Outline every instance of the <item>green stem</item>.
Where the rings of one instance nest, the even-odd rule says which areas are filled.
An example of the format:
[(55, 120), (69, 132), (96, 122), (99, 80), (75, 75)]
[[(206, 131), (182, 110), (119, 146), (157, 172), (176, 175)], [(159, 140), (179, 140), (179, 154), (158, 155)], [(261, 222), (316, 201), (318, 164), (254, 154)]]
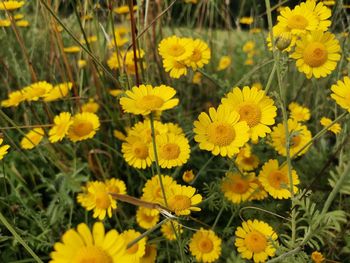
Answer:
[(221, 206), (221, 209), (219, 211), (219, 213), (218, 213), (216, 218), (211, 228), (214, 229), (215, 229), (216, 226), (224, 210), (224, 206)]
[(196, 176), (190, 184), (191, 185), (193, 185), (198, 178), (204, 171), (207, 167), (209, 163), (213, 160), (215, 156), (213, 154), (201, 168), (198, 172)]

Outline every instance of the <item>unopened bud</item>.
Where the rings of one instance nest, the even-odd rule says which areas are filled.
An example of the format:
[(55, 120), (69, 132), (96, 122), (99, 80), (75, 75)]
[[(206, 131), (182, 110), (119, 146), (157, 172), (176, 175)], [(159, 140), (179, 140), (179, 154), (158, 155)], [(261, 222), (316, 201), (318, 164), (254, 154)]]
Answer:
[(276, 46), (281, 52), (290, 46), (292, 40), (292, 36), (290, 32), (282, 32), (281, 35), (280, 33), (276, 39)]

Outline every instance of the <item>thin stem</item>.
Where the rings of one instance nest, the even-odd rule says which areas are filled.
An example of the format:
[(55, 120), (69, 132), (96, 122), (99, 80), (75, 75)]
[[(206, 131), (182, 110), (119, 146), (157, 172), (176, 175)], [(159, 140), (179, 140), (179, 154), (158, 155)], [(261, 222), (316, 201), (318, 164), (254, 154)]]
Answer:
[(193, 185), (199, 177), (207, 167), (209, 163), (213, 160), (215, 156), (213, 154), (201, 168), (198, 172), (196, 176), (192, 181), (190, 184), (191, 185)]

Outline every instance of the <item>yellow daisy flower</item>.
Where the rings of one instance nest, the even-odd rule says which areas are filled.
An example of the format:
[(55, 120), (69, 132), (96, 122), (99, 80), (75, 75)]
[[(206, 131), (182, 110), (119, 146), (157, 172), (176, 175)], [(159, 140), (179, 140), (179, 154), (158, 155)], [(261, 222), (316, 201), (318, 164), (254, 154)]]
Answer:
[(235, 162), (240, 169), (240, 170), (245, 171), (251, 171), (257, 168), (259, 164), (259, 159), (257, 155), (251, 153), (251, 146), (248, 144), (246, 144), (243, 148), (242, 147), (236, 157)]
[(251, 197), (258, 187), (254, 180), (256, 174), (252, 173), (247, 174), (243, 177), (240, 173), (236, 172), (235, 173), (231, 172), (227, 172), (225, 177), (221, 183), (221, 189), (223, 192), (225, 197), (233, 203), (238, 204), (247, 200)]
[(316, 16), (318, 21), (318, 25), (316, 29), (316, 30), (327, 31), (331, 24), (331, 20), (327, 20), (331, 17), (331, 11), (324, 3), (320, 2), (316, 3), (316, 1), (314, 0), (307, 0), (307, 1), (300, 4), (301, 6), (305, 6), (308, 10), (312, 10), (312, 11)]
[[(161, 231), (163, 235), (166, 239), (171, 241), (176, 240), (176, 236), (174, 232), (174, 227), (176, 232), (176, 233), (178, 236), (182, 234), (183, 233), (183, 229), (181, 224), (180, 224), (175, 221), (169, 221), (161, 225)], [(172, 225), (173, 223), (173, 227)]]
[(288, 108), (290, 111), (290, 117), (294, 120), (298, 122), (304, 122), (309, 120), (310, 118), (310, 110), (306, 107), (304, 107), (295, 102), (293, 102), (289, 104)]
[(169, 209), (173, 211), (177, 215), (188, 215), (193, 211), (201, 211), (200, 207), (196, 207), (202, 200), (202, 196), (199, 194), (195, 194), (196, 190), (196, 189), (190, 186), (174, 185), (169, 189), (166, 189), (166, 193), (168, 204)]
[(236, 87), (221, 100), (222, 104), (228, 106), (232, 110), (238, 113), (240, 117), (239, 121), (246, 121), (250, 129), (250, 136), (253, 141), (257, 141), (259, 137), (262, 138), (267, 134), (271, 132), (270, 126), (274, 124), (277, 110), (276, 106), (274, 106), (274, 102), (271, 98), (267, 96), (263, 90), (259, 90), (256, 88), (251, 88), (246, 86), (241, 90), (240, 88)]
[(149, 229), (155, 226), (158, 222), (160, 217), (159, 214), (152, 214), (151, 209), (143, 207), (139, 207), (137, 210), (136, 215), (136, 221), (139, 226), (144, 229)]
[(196, 259), (199, 262), (208, 262), (208, 263), (216, 261), (220, 257), (221, 253), (221, 246), (222, 240), (216, 235), (214, 231), (201, 228), (201, 229), (196, 232), (192, 237), (189, 244), (189, 248), (191, 253)]
[(41, 128), (34, 128), (25, 135), (20, 142), (21, 148), (29, 150), (30, 149), (32, 149), (39, 144), (42, 140), (44, 136), (44, 130)]
[(323, 254), (317, 251), (313, 251), (315, 252), (312, 252), (311, 256), (312, 262), (317, 263), (321, 263), (325, 262), (325, 259), (323, 255), (321, 255)]
[[(288, 121), (288, 129), (290, 137), (290, 155), (292, 156), (295, 154), (309, 142), (312, 138), (311, 132), (307, 128), (307, 126), (301, 124), (294, 120), (290, 119)], [(282, 122), (274, 127), (272, 133), (271, 132), (272, 145), (279, 154), (286, 157), (286, 141), (285, 128)], [(298, 156), (305, 154), (309, 147), (308, 145), (303, 151), (298, 154)]]
[(344, 109), (350, 112), (350, 79), (347, 75), (346, 77), (344, 77), (343, 81), (339, 80), (338, 79), (337, 84), (332, 85), (331, 89), (333, 93), (331, 94), (331, 98), (335, 100), (338, 105)]
[(62, 83), (54, 86), (49, 92), (44, 95), (43, 96), (44, 101), (49, 102), (65, 97), (72, 88), (73, 84), (70, 82), (65, 82), (67, 83)]
[(0, 19), (0, 27), (9, 27), (11, 25), (11, 21), (8, 19)]
[[(190, 148), (189, 143), (185, 136), (180, 135), (176, 135), (172, 133), (162, 134), (156, 137), (156, 144), (158, 159), (160, 167), (169, 169), (173, 167), (180, 166), (186, 163), (190, 156)], [(155, 160), (153, 145), (149, 146), (149, 154), (152, 160)]]
[(109, 94), (113, 96), (114, 97), (116, 97), (124, 93), (124, 91), (120, 89), (111, 89), (110, 91), (109, 89)]
[(100, 222), (96, 222), (93, 227), (91, 232), (89, 228), (85, 223), (78, 224), (77, 230), (70, 229), (63, 234), (61, 242), (55, 243), (54, 250), (50, 255), (51, 259), (49, 263), (73, 262), (84, 262), (107, 263), (115, 263), (119, 262), (119, 254), (124, 244), (123, 240), (116, 230), (111, 230), (105, 233), (104, 225)]
[(108, 179), (104, 182), (106, 186), (108, 193), (120, 194), (122, 195), (126, 194), (126, 186), (124, 182), (122, 180), (114, 178), (110, 178), (112, 179)]
[(140, 240), (135, 244), (129, 248), (126, 248), (128, 244), (133, 241), (141, 235), (142, 234), (132, 229), (124, 231), (120, 236), (122, 237), (122, 238), (124, 242), (124, 247), (123, 245), (122, 251), (119, 255), (118, 262), (129, 263), (135, 263), (140, 262), (140, 260), (144, 255), (145, 253), (146, 241), (147, 238), (143, 238)]
[(296, 60), (296, 65), (299, 71), (305, 73), (307, 78), (311, 78), (313, 76), (316, 78), (325, 77), (331, 73), (336, 67), (337, 63), (341, 58), (340, 54), (341, 50), (339, 42), (332, 33), (328, 32), (323, 33), (322, 31), (314, 31), (309, 34), (301, 35), (301, 39), (296, 42), (295, 52), (290, 55)]
[[(129, 14), (129, 7), (128, 5), (124, 5), (113, 9), (114, 12), (118, 14)], [(133, 7), (133, 11), (137, 11), (138, 8), (135, 4)]]
[(183, 174), (182, 178), (184, 182), (188, 183), (192, 182), (195, 176), (194, 175), (193, 171), (191, 170), (186, 170)]
[(28, 101), (36, 101), (43, 96), (52, 90), (53, 86), (49, 83), (45, 81), (42, 81), (34, 83), (27, 87), (22, 90), (25, 98)]
[[(265, 163), (260, 172), (258, 177), (265, 190), (275, 199), (287, 199), (291, 197), (290, 187), (290, 183), (288, 173), (288, 166), (284, 165), (283, 167), (279, 167), (278, 161), (274, 159), (270, 159), (269, 161)], [(298, 176), (295, 170), (292, 170), (293, 186), (293, 190), (295, 194), (298, 190), (297, 186), (300, 182)]]
[(19, 104), (25, 100), (25, 98), (24, 94), (20, 91), (15, 91), (8, 94), (8, 99), (1, 101), (1, 106), (4, 107), (17, 107)]
[(155, 87), (154, 88), (150, 85), (141, 85), (138, 87), (133, 87), (131, 91), (129, 90), (125, 92), (126, 96), (120, 99), (120, 103), (124, 111), (129, 113), (136, 114), (148, 115), (153, 111), (162, 111), (170, 109), (175, 107), (179, 102), (178, 98), (173, 98), (176, 93), (175, 89), (171, 87), (163, 85)]
[(204, 65), (208, 64), (211, 57), (211, 53), (210, 49), (207, 44), (203, 41), (199, 39), (194, 39), (193, 44), (194, 49), (192, 55), (185, 61), (185, 65), (186, 65), (190, 67), (194, 70), (198, 68), (202, 68)]
[(257, 184), (258, 186), (252, 194), (249, 200), (262, 200), (268, 197), (268, 193), (265, 190), (261, 183), (257, 177), (256, 176), (253, 180), (253, 182)]
[(192, 56), (194, 49), (194, 44), (192, 39), (190, 38), (180, 38), (174, 35), (174, 36), (169, 37), (162, 40), (159, 45), (158, 50), (163, 59), (172, 59), (176, 61), (183, 61), (189, 58)]
[(140, 263), (154, 263), (156, 262), (157, 254), (157, 249), (155, 245), (151, 245), (147, 244), (146, 243), (145, 252), (144, 256), (140, 259)]
[(198, 72), (195, 72), (193, 76), (192, 81), (193, 84), (197, 84), (199, 85), (202, 81), (202, 73)]
[(81, 108), (82, 108), (82, 112), (88, 112), (95, 113), (99, 110), (100, 106), (99, 104), (94, 101), (94, 99), (89, 99), (89, 101), (87, 103), (83, 104)]
[(164, 123), (164, 124), (167, 129), (167, 133), (171, 133), (175, 135), (180, 135), (185, 136), (185, 134), (183, 130), (178, 124), (169, 122), (170, 123)]
[[(272, 28), (273, 33), (275, 41), (275, 46), (280, 50), (287, 51), (285, 52), (290, 52), (295, 45), (296, 41), (297, 41), (298, 37), (297, 35), (292, 35), (290, 31), (286, 28), (278, 24)], [(271, 37), (270, 33), (269, 33), (266, 39), (269, 50), (272, 50), (272, 46)], [(284, 46), (283, 50), (282, 46)], [(284, 45), (281, 44), (283, 43)]]
[(79, 113), (73, 116), (72, 120), (73, 122), (70, 126), (68, 132), (68, 136), (71, 141), (76, 142), (84, 140), (93, 138), (96, 133), (99, 129), (100, 125), (100, 122), (98, 117), (96, 114), (88, 112), (82, 112), (84, 113)]
[(1, 145), (3, 144), (3, 140), (4, 139), (0, 138), (0, 159), (1, 161), (8, 152), (8, 148), (9, 150), (10, 146), (6, 144), (5, 145)]
[(20, 20), (24, 18), (24, 14), (17, 14), (15, 15), (14, 16), (15, 21), (16, 20)]
[(24, 1), (1, 1), (0, 4), (0, 10), (6, 10), (10, 11), (18, 9), (22, 7), (25, 3)]
[(49, 140), (52, 144), (53, 143), (60, 141), (68, 134), (68, 131), (70, 127), (73, 122), (71, 118), (71, 114), (68, 112), (63, 112), (54, 117), (54, 125), (49, 131)]
[(84, 68), (87, 64), (87, 61), (85, 60), (79, 59), (81, 60), (78, 60), (77, 64), (79, 69), (80, 69)]
[(218, 155), (231, 157), (235, 154), (239, 152), (239, 148), (243, 146), (249, 139), (249, 127), (245, 121), (239, 121), (240, 116), (237, 112), (233, 111), (227, 106), (220, 105), (216, 110), (212, 106), (209, 110), (209, 115), (203, 112), (199, 115), (198, 120), (194, 122), (195, 141), (199, 143), (199, 148), (203, 150), (211, 151), (214, 155)]
[(107, 188), (105, 183), (97, 181), (87, 182), (86, 187), (82, 187), (83, 192), (78, 194), (77, 199), (78, 203), (79, 203), (88, 211), (94, 210), (93, 218), (98, 218), (99, 220), (103, 220), (107, 214), (110, 219), (112, 216), (112, 210), (117, 208), (117, 202), (112, 196)]
[(29, 25), (29, 21), (25, 20), (18, 20), (20, 21), (16, 21), (16, 25), (19, 27), (28, 27)]
[(254, 18), (252, 17), (243, 17), (239, 19), (239, 23), (242, 24), (250, 25), (251, 24), (254, 22)]
[[(151, 123), (149, 119), (147, 119), (142, 122), (139, 122), (134, 125), (129, 133), (130, 135), (137, 136), (143, 139), (148, 144), (152, 142), (152, 138)], [(154, 122), (155, 134), (156, 135), (168, 133), (169, 130), (167, 125), (155, 120)]]
[(255, 42), (251, 40), (246, 42), (245, 43), (242, 48), (243, 52), (248, 53), (252, 52), (253, 50), (254, 52), (255, 46)]
[(148, 152), (153, 149), (145, 140), (140, 137), (134, 135), (130, 135), (125, 138), (125, 142), (122, 143), (122, 150), (123, 156), (126, 162), (130, 165), (136, 168), (141, 169), (146, 169), (146, 168), (151, 166), (153, 159), (153, 155), (152, 155)]
[[(334, 133), (335, 134), (336, 134), (340, 133), (341, 129), (341, 125), (338, 123), (333, 124), (330, 128), (327, 129), (330, 131)], [(320, 121), (320, 124), (324, 127), (326, 127), (330, 125), (333, 121), (331, 119), (324, 117), (322, 117)]]
[(187, 68), (185, 63), (184, 62), (180, 62), (172, 58), (167, 58), (163, 60), (163, 65), (165, 72), (169, 72), (169, 77), (177, 79), (184, 75), (187, 75)]
[(242, 258), (249, 259), (253, 259), (254, 262), (265, 262), (269, 257), (273, 257), (275, 255), (278, 235), (274, 231), (271, 226), (266, 223), (262, 221), (255, 220), (253, 221), (249, 220), (242, 223), (242, 227), (238, 227), (235, 232), (236, 238), (235, 245)]
[(75, 45), (67, 47), (66, 47), (62, 50), (66, 53), (76, 53), (80, 52), (80, 47)]
[(221, 71), (226, 69), (231, 65), (232, 61), (230, 57), (228, 56), (222, 56), (219, 61), (217, 68), (217, 71)]

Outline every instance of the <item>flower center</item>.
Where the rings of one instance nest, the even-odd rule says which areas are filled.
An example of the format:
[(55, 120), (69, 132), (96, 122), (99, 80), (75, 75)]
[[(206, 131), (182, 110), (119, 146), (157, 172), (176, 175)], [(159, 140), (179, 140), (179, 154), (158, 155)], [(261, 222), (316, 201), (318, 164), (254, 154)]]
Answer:
[(324, 44), (319, 42), (315, 42), (308, 44), (304, 50), (303, 54), (303, 58), (306, 64), (310, 66), (311, 67), (317, 67), (321, 66), (327, 61), (328, 57), (328, 53), (326, 48)]
[(72, 262), (77, 263), (113, 263), (113, 260), (111, 256), (101, 248), (94, 246), (90, 246), (88, 247), (82, 247), (78, 252), (75, 258)]
[(202, 238), (204, 239), (200, 240), (198, 247), (201, 252), (204, 253), (208, 253), (212, 251), (214, 246), (213, 247), (213, 243), (210, 239), (206, 238)]
[(138, 250), (138, 244), (134, 244), (133, 246), (128, 249), (127, 248), (127, 253), (130, 254), (135, 254)]
[(261, 112), (258, 106), (254, 104), (247, 103), (240, 107), (239, 111), (240, 117), (240, 121), (246, 121), (249, 127), (253, 127), (260, 123), (261, 116)]
[(194, 49), (191, 59), (193, 61), (197, 62), (201, 60), (202, 56), (201, 52), (199, 50), (195, 49)]
[(246, 157), (242, 160), (244, 164), (249, 165), (253, 165), (255, 161), (255, 157), (253, 156), (249, 156), (251, 157)]
[(85, 121), (81, 121), (83, 122), (79, 122), (73, 126), (73, 131), (77, 136), (82, 137), (87, 135), (93, 131), (93, 127), (92, 123)]
[(136, 141), (132, 146), (132, 149), (133, 153), (137, 158), (142, 159), (146, 159), (148, 157), (149, 153), (148, 148), (146, 144), (140, 141)]
[(275, 171), (271, 172), (268, 178), (269, 184), (276, 189), (281, 189), (281, 186), (286, 185), (287, 185), (289, 180), (288, 180), (287, 176), (280, 171), (276, 170), (278, 171)]
[(170, 206), (172, 210), (181, 210), (188, 209), (191, 205), (191, 201), (189, 197), (182, 195), (175, 195), (171, 201), (169, 205)]
[(227, 124), (223, 123), (213, 123), (209, 125), (208, 130), (208, 140), (215, 145), (221, 146), (225, 146), (230, 145), (233, 140), (235, 139), (235, 132), (234, 128)]
[(161, 157), (165, 159), (170, 160), (178, 158), (178, 157), (180, 153), (180, 148), (177, 144), (173, 143), (168, 143), (164, 145), (163, 146), (161, 150)]
[(148, 110), (154, 110), (160, 108), (164, 103), (164, 102), (160, 97), (153, 95), (145, 95), (147, 96), (143, 96), (138, 102), (139, 108), (145, 109)]
[(236, 178), (233, 180), (231, 180), (230, 185), (230, 190), (235, 193), (239, 194), (243, 194), (247, 192), (249, 188), (249, 182), (241, 178)]
[(177, 57), (182, 55), (185, 51), (184, 47), (183, 46), (178, 44), (176, 44), (172, 45), (169, 49), (169, 54), (174, 57)]
[(253, 252), (254, 253), (259, 253), (265, 250), (267, 246), (267, 238), (261, 233), (259, 231), (253, 230), (252, 232), (248, 233), (245, 239), (245, 243), (249, 250)]
[(300, 15), (295, 15), (289, 18), (287, 24), (288, 22), (288, 27), (291, 29), (305, 29), (308, 25), (308, 21), (304, 16)]
[(56, 134), (61, 135), (65, 135), (67, 131), (68, 125), (66, 124), (69, 124), (65, 122), (60, 124), (57, 126), (57, 129)]
[(98, 191), (100, 192), (96, 192), (95, 202), (96, 206), (96, 208), (102, 209), (106, 209), (110, 206), (111, 202), (108, 193), (104, 191)]

